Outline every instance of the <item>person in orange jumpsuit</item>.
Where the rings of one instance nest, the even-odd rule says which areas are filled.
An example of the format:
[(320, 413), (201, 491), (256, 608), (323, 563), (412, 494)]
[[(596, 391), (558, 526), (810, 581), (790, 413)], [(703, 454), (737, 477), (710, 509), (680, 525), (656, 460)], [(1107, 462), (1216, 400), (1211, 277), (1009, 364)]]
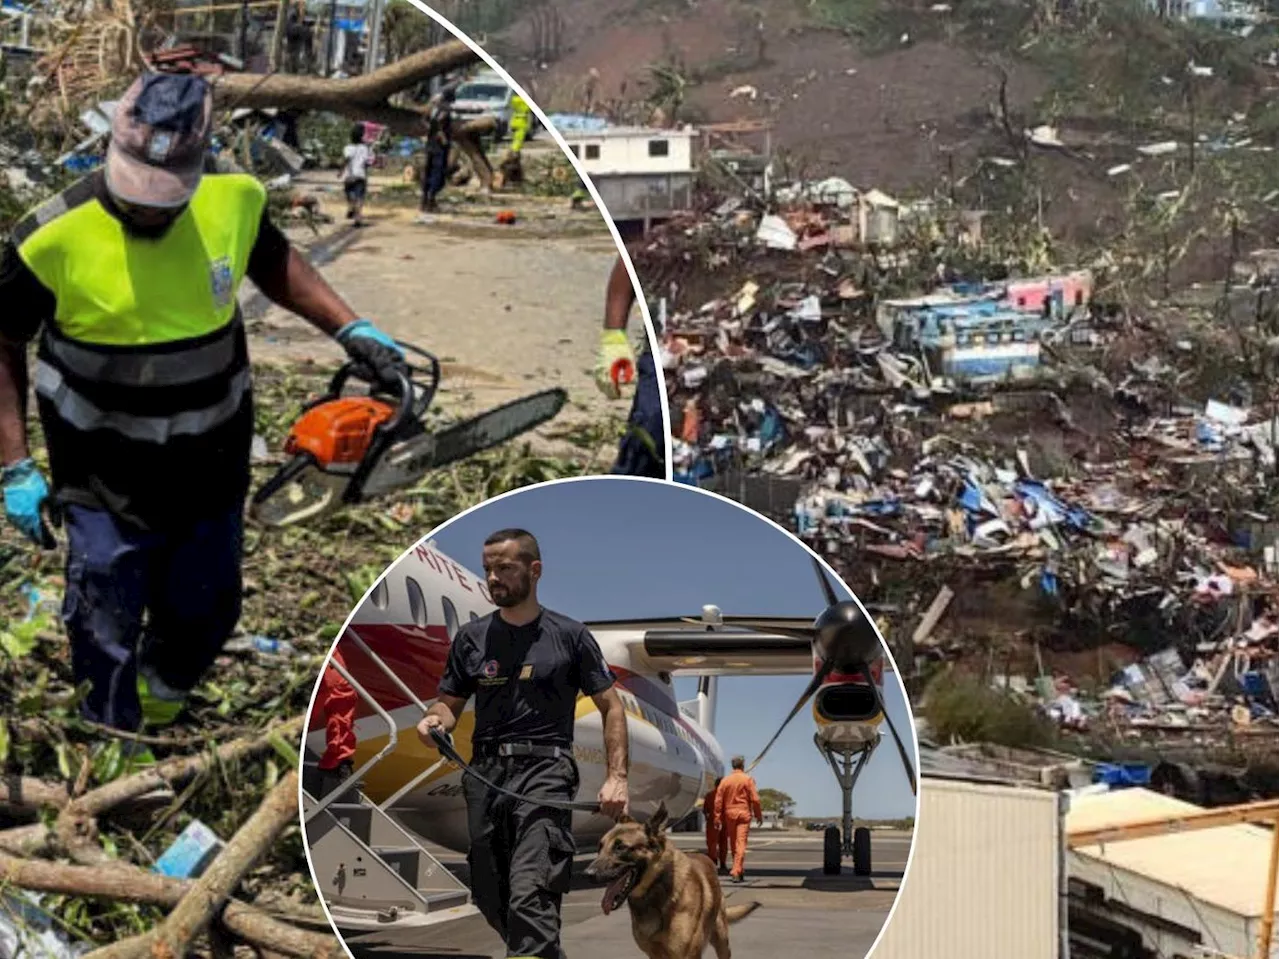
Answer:
[(723, 778), (717, 778), (712, 788), (705, 796), (703, 802), (707, 848), (707, 854), (718, 867), (720, 874), (727, 874), (728, 834), (717, 826), (715, 808), (717, 792), (721, 784)]
[(733, 857), (732, 881), (739, 884), (745, 880), (743, 874), (750, 820), (754, 817), (758, 825), (763, 825), (763, 816), (756, 784), (745, 771), (745, 759), (736, 755), (731, 762), (733, 771), (722, 780), (715, 797), (716, 823), (718, 828), (727, 834)]
[[(326, 749), (319, 762), (321, 796), (326, 795), (351, 776), (356, 743), (354, 724), (358, 696), (352, 686), (331, 666), (327, 666), (322, 675), (314, 707), (325, 719), (325, 731)], [(345, 669), (346, 665), (339, 649), (335, 647), (331, 659)]]

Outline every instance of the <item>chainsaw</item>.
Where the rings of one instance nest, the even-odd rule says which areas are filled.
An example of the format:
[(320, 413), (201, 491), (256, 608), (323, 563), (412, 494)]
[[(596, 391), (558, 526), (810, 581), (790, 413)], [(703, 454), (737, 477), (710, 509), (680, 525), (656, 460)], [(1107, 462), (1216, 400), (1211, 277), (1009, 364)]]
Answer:
[(350, 360), (335, 373), (324, 396), (306, 405), (290, 431), (283, 449), (291, 458), (252, 496), (249, 515), (266, 526), (283, 526), (314, 518), (335, 509), (410, 487), (430, 471), (495, 447), (554, 418), (568, 400), (564, 389), (553, 388), (520, 398), (433, 433), (428, 430), (423, 420), (440, 384), (440, 365), (435, 356), (402, 341), (397, 345), (423, 359), (421, 364), (407, 364), (394, 385), (371, 383), (367, 394), (342, 395), (348, 380), (364, 371)]

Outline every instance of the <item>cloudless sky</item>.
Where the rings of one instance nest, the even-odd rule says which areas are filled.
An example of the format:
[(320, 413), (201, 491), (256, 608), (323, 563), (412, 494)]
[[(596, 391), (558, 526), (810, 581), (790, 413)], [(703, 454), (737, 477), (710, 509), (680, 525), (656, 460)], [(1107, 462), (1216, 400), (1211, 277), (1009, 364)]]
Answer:
[[(560, 483), (524, 490), (484, 505), (438, 529), (433, 538), (440, 549), (472, 570), (480, 570), (483, 539), (492, 531), (511, 526), (528, 529), (539, 541), (545, 566), (538, 593), (544, 605), (581, 621), (667, 616), (699, 616), (704, 604), (718, 605), (724, 614), (814, 617), (826, 606), (810, 552), (775, 526), (728, 501), (676, 484), (603, 478)], [(785, 717), (812, 677), (793, 675), (720, 677), (715, 732), (727, 758), (739, 752), (751, 763)], [(778, 788), (795, 799), (797, 816), (837, 816), (841, 809), (839, 789), (833, 773), (814, 743), (811, 706), (800, 712), (753, 773), (760, 788)], [(880, 820), (914, 815), (915, 802), (888, 729), (854, 790), (854, 816)], [(888, 712), (900, 735), (911, 737), (911, 724), (896, 673), (886, 673), (885, 696)], [(677, 700), (695, 699), (696, 678), (676, 677)], [(842, 599), (848, 592), (829, 575)], [(914, 765), (914, 742), (905, 741)]]

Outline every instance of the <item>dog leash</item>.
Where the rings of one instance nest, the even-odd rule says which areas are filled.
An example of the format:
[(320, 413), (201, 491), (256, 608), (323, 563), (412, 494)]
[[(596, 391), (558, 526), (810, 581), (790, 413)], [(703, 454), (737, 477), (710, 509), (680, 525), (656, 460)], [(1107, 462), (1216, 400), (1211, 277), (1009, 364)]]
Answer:
[(493, 783), (472, 769), (458, 754), (453, 747), (449, 736), (436, 728), (429, 728), (429, 732), (441, 754), (447, 759), (461, 768), (464, 775), (470, 775), (493, 791), (519, 801), (551, 808), (594, 813), (599, 813), (600, 809), (599, 803), (531, 797), (504, 788)]

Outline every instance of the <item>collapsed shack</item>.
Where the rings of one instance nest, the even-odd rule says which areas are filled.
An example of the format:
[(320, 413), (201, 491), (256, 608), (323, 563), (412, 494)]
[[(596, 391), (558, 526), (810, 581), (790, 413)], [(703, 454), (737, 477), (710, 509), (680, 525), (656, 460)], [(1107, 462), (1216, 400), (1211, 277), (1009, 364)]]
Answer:
[(852, 202), (827, 201), (831, 181), (805, 190), (778, 191), (770, 205), (707, 197), (696, 212), (660, 228), (634, 256), (640, 277), (660, 304), (676, 479), (713, 488), (779, 520), (834, 565), (863, 602), (897, 610), (882, 622), (905, 679), (918, 696), (934, 675), (959, 666), (1040, 714), (1081, 751), (1152, 756), (1171, 740), (1182, 744), (1179, 761), (1199, 764), (1213, 754), (1237, 772), (1275, 750), (1277, 690), (1275, 256), (1265, 252), (1234, 265), (1225, 287), (1123, 309), (1087, 269), (1033, 271), (985, 247), (972, 217), (937, 202), (915, 205), (834, 183)]

